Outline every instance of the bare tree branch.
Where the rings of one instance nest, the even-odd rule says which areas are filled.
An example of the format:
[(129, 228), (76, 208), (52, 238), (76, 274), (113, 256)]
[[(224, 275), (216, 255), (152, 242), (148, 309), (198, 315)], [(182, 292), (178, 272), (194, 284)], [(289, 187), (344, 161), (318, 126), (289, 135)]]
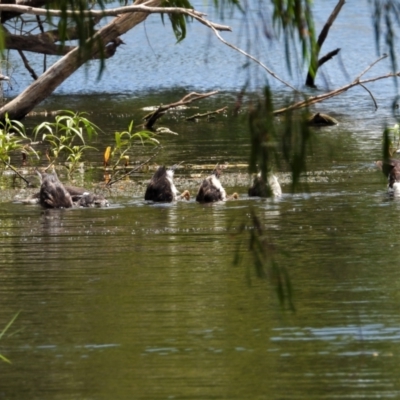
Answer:
[(165, 114), (165, 112), (172, 108), (174, 108), (185, 105), (204, 98), (212, 96), (218, 93), (218, 91), (214, 91), (207, 93), (201, 94), (193, 92), (185, 96), (177, 102), (166, 105), (162, 105), (157, 108), (157, 110), (147, 115), (142, 119), (146, 121), (145, 126), (147, 129), (151, 129), (156, 121)]
[(191, 121), (196, 119), (201, 118), (209, 117), (210, 115), (219, 114), (224, 111), (227, 110), (228, 107), (226, 106), (224, 107), (214, 111), (210, 111), (205, 113), (198, 113), (194, 115), (187, 117), (186, 116), (186, 121)]
[(145, 161), (127, 173), (124, 174), (118, 178), (109, 181), (106, 185), (106, 187), (109, 187), (115, 183), (125, 178), (133, 173), (137, 171), (141, 168), (146, 164), (148, 163), (154, 158), (158, 155), (162, 148), (161, 146), (158, 151)]
[[(156, 13), (159, 14), (177, 14), (189, 16), (204, 24), (206, 14), (192, 9), (188, 9), (180, 7), (151, 7), (144, 5), (132, 5), (134, 6), (129, 6), (100, 10), (88, 10), (80, 11), (68, 10), (65, 12), (67, 16), (86, 17), (94, 17), (117, 16), (128, 13), (137, 12), (142, 12), (148, 14)], [(18, 5), (0, 4), (0, 12), (6, 11), (26, 14), (59, 17), (65, 15), (63, 11), (53, 9), (45, 10), (46, 9)], [(210, 24), (217, 30), (224, 31), (232, 31), (229, 26), (218, 24), (207, 21), (207, 25)]]
[(390, 73), (376, 77), (371, 78), (360, 81), (361, 80), (356, 80), (351, 83), (340, 88), (317, 96), (311, 97), (305, 100), (296, 103), (284, 108), (277, 110), (273, 111), (273, 115), (278, 115), (288, 111), (303, 108), (326, 100), (339, 95), (356, 86), (365, 84), (392, 77), (400, 77), (400, 71), (395, 73)]
[(220, 41), (229, 47), (233, 49), (246, 57), (250, 59), (263, 68), (269, 74), (282, 83), (286, 86), (290, 88), (294, 91), (298, 93), (300, 93), (298, 90), (288, 83), (282, 79), (275, 73), (264, 64), (253, 56), (249, 54), (243, 50), (237, 47), (223, 39), (219, 33), (211, 24), (209, 25), (205, 24), (211, 29), (212, 29), (214, 33)]
[(362, 73), (358, 75), (354, 81), (359, 81), (362, 76), (367, 72), (375, 65), (380, 61), (388, 57), (388, 55), (386, 54), (384, 54), (380, 57), (365, 69)]
[(375, 110), (379, 109), (378, 108), (377, 102), (376, 101), (372, 93), (367, 87), (360, 83), (360, 86), (366, 90), (370, 95), (370, 97), (371, 97), (373, 101), (375, 106)]

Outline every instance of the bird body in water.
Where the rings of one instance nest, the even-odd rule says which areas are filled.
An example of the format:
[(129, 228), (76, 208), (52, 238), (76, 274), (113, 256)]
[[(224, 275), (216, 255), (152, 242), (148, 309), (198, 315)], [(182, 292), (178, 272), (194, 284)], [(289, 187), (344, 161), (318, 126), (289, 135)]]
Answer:
[(375, 164), (383, 173), (388, 179), (388, 192), (396, 197), (400, 197), (400, 160), (392, 159), (384, 161), (376, 161)]
[(165, 166), (160, 166), (154, 174), (151, 179), (146, 189), (145, 196), (145, 201), (164, 202), (170, 202), (184, 198), (188, 200), (190, 196), (189, 192), (186, 190), (180, 195), (173, 181), (174, 173), (175, 166), (167, 169)]
[(46, 173), (40, 174), (41, 180), (41, 185), (39, 195), (39, 202), (42, 207), (47, 208), (69, 208), (73, 207), (73, 202), (71, 196), (64, 186), (58, 178), (57, 174), (55, 172), (51, 173)]
[(267, 179), (267, 186), (261, 176), (260, 172), (254, 179), (253, 184), (248, 191), (248, 195), (251, 197), (259, 196), (257, 197), (278, 197), (282, 196), (282, 192), (281, 187), (278, 180), (276, 176), (271, 173), (268, 174)]
[(225, 201), (233, 198), (237, 200), (238, 196), (235, 192), (232, 196), (227, 196), (226, 192), (222, 185), (220, 181), (221, 170), (217, 167), (206, 179), (204, 179), (199, 189), (196, 197), (196, 201), (202, 203), (208, 203), (220, 201)]
[(26, 204), (39, 204), (45, 208), (97, 207), (109, 207), (109, 201), (103, 197), (104, 196), (91, 193), (85, 189), (71, 186), (65, 185), (59, 180), (56, 173), (38, 173), (41, 181), (40, 191), (21, 201)]

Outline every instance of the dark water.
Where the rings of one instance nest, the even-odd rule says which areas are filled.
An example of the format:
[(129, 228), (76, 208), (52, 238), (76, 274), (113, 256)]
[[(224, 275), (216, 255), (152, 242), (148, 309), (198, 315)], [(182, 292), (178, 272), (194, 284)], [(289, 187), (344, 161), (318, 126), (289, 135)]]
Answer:
[[(180, 135), (159, 137), (164, 147), (155, 160), (159, 165), (185, 161), (186, 168), (177, 172), (178, 189), (195, 186), (190, 176), (204, 176), (209, 170), (193, 170), (190, 165), (208, 165), (226, 161), (231, 164), (223, 179), (229, 193), (239, 191), (239, 200), (205, 207), (192, 201), (166, 205), (151, 205), (143, 203), (144, 184), (152, 172), (140, 172), (131, 179), (139, 185), (133, 196), (110, 194), (111, 208), (44, 212), (36, 207), (5, 201), (0, 206), (0, 327), (4, 327), (19, 310), (21, 314), (0, 341), (0, 352), (13, 363), (0, 362), (0, 399), (248, 399), (399, 398), (400, 389), (398, 376), (400, 333), (398, 270), (399, 252), (396, 235), (400, 203), (385, 196), (385, 182), (372, 163), (380, 157), (382, 126), (394, 123), (390, 109), (394, 89), (388, 81), (372, 88), (380, 107), (376, 113), (366, 91), (356, 90), (315, 109), (331, 111), (341, 121), (339, 126), (315, 131), (315, 143), (307, 161), (309, 173), (296, 194), (291, 193), (287, 166), (277, 171), (285, 195), (278, 202), (247, 198), (245, 180), (236, 177), (246, 175), (249, 145), (246, 120), (221, 116), (211, 122), (187, 123), (182, 120), (183, 113), (165, 117), (161, 123)], [(220, 95), (199, 104), (200, 111), (233, 105), (240, 80), (235, 83), (222, 65), (214, 70), (211, 57), (208, 71), (187, 69), (187, 76), (171, 69), (166, 82), (163, 62), (150, 78), (138, 75), (140, 96), (129, 93), (130, 86), (113, 77), (101, 83), (103, 91), (69, 83), (42, 108), (86, 110), (104, 132), (97, 143), (100, 151), (112, 141), (114, 131), (126, 129), (132, 118), (139, 124), (146, 106), (175, 101), (187, 93), (185, 79), (199, 91), (213, 88), (218, 75), (223, 90)], [(336, 41), (354, 58), (344, 56), (352, 77), (376, 56), (371, 45), (367, 2), (360, 7), (348, 3), (333, 32), (331, 47), (337, 46)], [(270, 259), (289, 273), (296, 312), (280, 306), (272, 279), (258, 280), (249, 248), (252, 211), (259, 217), (271, 248)], [(188, 63), (171, 43), (171, 47), (160, 55), (184, 67)], [(317, 23), (321, 23), (336, 1), (328, 1), (316, 6)], [(154, 148), (137, 146), (130, 157), (141, 162), (154, 152)], [(343, 70), (332, 64), (325, 73), (333, 83), (343, 81)], [(94, 164), (101, 164), (101, 151), (92, 154)], [(144, 65), (142, 48), (133, 64)], [(150, 81), (159, 83), (158, 90), (148, 92)], [(233, 265), (236, 251), (241, 257), (241, 264)], [(32, 118), (26, 124), (35, 125), (41, 119)], [(69, 89), (80, 96), (65, 96)]]

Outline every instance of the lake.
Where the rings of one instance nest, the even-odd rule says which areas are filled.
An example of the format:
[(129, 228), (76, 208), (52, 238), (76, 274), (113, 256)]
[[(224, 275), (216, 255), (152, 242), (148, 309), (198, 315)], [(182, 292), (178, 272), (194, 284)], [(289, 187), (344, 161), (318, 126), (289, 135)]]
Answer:
[[(100, 82), (77, 73), (38, 109), (70, 109), (84, 111), (103, 130), (90, 157), (92, 168), (73, 178), (84, 185), (103, 181), (102, 152), (113, 140), (114, 132), (126, 129), (132, 119), (139, 125), (147, 107), (176, 101), (193, 89), (199, 92), (220, 89), (220, 94), (195, 104), (193, 109), (166, 115), (157, 125), (166, 126), (179, 135), (160, 134), (162, 148), (148, 170), (141, 170), (109, 192), (110, 207), (102, 209), (44, 210), (12, 201), (22, 190), (3, 185), (0, 213), (0, 330), (20, 311), (14, 323), (0, 340), (0, 353), (12, 362), (0, 362), (0, 399), (311, 399), (398, 398), (400, 391), (397, 369), (400, 359), (400, 317), (397, 303), (400, 252), (395, 235), (400, 202), (386, 195), (386, 180), (373, 164), (381, 156), (383, 127), (395, 124), (391, 106), (396, 92), (393, 81), (385, 80), (369, 86), (379, 106), (377, 112), (368, 93), (362, 87), (314, 107), (313, 111), (327, 112), (339, 119), (339, 125), (314, 130), (313, 145), (307, 156), (307, 173), (293, 194), (288, 166), (283, 163), (275, 170), (284, 190), (281, 200), (248, 198), (249, 129), (245, 115), (233, 119), (228, 112), (209, 121), (185, 122), (186, 115), (228, 106), (231, 110), (248, 72), (240, 68), (245, 61), (220, 44), (213, 46), (214, 38), (198, 34), (195, 24), (182, 44), (177, 45), (154, 15), (136, 39), (130, 34), (118, 58), (109, 60), (107, 73)], [(341, 86), (361, 73), (376, 58), (368, 1), (345, 5), (323, 49), (342, 47), (341, 60), (328, 63), (316, 82), (320, 88)], [(239, 192), (239, 200), (203, 206), (193, 200), (167, 204), (147, 204), (142, 197), (156, 164), (169, 165), (184, 161), (175, 174), (178, 190), (189, 189), (194, 197), (200, 181), (211, 172), (210, 165), (228, 163), (221, 179), (228, 193)], [(264, 268), (266, 279), (258, 279), (249, 240), (254, 231), (253, 214), (259, 219), (268, 253)], [(294, 309), (280, 303), (276, 291), (276, 269), (290, 277)], [(280, 69), (284, 55), (275, 43), (266, 44), (265, 60)], [(157, 151), (151, 146), (136, 146), (130, 155), (132, 161), (141, 163)], [(319, 30), (336, 1), (314, 5)], [(271, 81), (278, 104), (283, 104), (289, 92)], [(282, 75), (300, 87), (305, 74), (291, 75), (282, 68)], [(266, 82), (260, 71), (253, 76), (254, 93)], [(390, 64), (382, 61), (369, 75), (387, 73)], [(41, 116), (25, 119), (29, 128), (44, 120)], [(224, 22), (240, 28), (238, 14)], [(19, 71), (20, 83), (24, 82), (24, 71)]]

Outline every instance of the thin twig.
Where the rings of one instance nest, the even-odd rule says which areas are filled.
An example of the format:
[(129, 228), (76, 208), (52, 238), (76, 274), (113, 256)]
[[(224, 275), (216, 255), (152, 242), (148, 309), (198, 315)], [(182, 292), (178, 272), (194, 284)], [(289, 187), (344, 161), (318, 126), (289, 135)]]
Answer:
[(375, 107), (375, 112), (378, 108), (378, 106), (376, 101), (372, 93), (367, 87), (360, 83), (360, 86), (364, 88), (370, 95), (374, 103)]
[(288, 83), (282, 79), (275, 73), (260, 61), (253, 56), (241, 49), (223, 39), (215, 28), (210, 24), (204, 24), (207, 25), (212, 30), (219, 40), (227, 46), (233, 49), (246, 57), (250, 59), (263, 68), (269, 74), (282, 83), (286, 86), (290, 88), (297, 93), (301, 94), (298, 90)]
[(24, 180), (28, 187), (31, 183), (24, 177), (10, 164), (4, 160), (2, 160), (4, 164), (14, 172), (23, 180)]
[(30, 65), (27, 59), (24, 54), (21, 50), (18, 50), (18, 52), (23, 61), (25, 67), (29, 72), (31, 76), (34, 80), (37, 80), (38, 78), (37, 74), (35, 72), (31, 66)]
[(106, 185), (106, 187), (110, 187), (113, 184), (119, 181), (140, 169), (142, 167), (156, 157), (163, 147), (160, 147), (158, 151), (145, 161), (127, 173), (126, 173), (120, 177), (113, 180), (110, 180)]
[(277, 110), (273, 111), (273, 115), (278, 115), (291, 110), (303, 108), (326, 100), (339, 95), (356, 86), (392, 77), (400, 77), (400, 72), (395, 73), (388, 73), (388, 74), (363, 80), (364, 81), (355, 81), (338, 89), (317, 96), (311, 97), (307, 99), (296, 103), (284, 108)]
[(380, 57), (365, 69), (354, 81), (359, 81), (362, 76), (368, 71), (376, 64), (380, 61), (388, 57), (388, 55), (386, 54), (384, 54)]
[(148, 114), (142, 119), (148, 122), (144, 123), (146, 128), (151, 129), (157, 120), (164, 115), (167, 110), (185, 105), (204, 98), (212, 96), (218, 93), (218, 91), (215, 91), (207, 93), (201, 94), (194, 92), (189, 93), (180, 100), (174, 103), (159, 106), (156, 111)]
[(214, 111), (210, 111), (202, 114), (198, 113), (192, 116), (185, 118), (187, 122), (198, 118), (202, 118), (210, 116), (210, 115), (219, 114), (224, 111), (229, 107), (226, 106), (222, 108)]

